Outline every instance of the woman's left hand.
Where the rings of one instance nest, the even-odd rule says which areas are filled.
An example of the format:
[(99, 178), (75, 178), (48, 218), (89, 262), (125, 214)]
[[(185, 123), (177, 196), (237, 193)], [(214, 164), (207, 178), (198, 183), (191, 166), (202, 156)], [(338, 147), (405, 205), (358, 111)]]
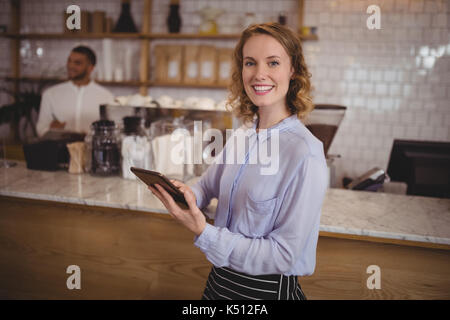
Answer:
[(192, 190), (186, 185), (177, 181), (174, 183), (183, 194), (190, 209), (184, 209), (180, 208), (173, 198), (164, 188), (157, 184), (153, 187), (149, 187), (153, 194), (164, 204), (170, 215), (198, 236), (202, 233), (206, 225), (206, 218), (196, 204), (195, 196)]

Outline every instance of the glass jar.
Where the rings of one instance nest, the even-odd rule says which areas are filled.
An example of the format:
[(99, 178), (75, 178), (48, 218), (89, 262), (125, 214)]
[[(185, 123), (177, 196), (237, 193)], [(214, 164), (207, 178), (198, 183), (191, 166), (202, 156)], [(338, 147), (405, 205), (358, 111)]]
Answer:
[(123, 178), (136, 180), (136, 176), (130, 171), (130, 167), (135, 167), (147, 169), (151, 169), (151, 161), (150, 142), (144, 128), (144, 122), (142, 118), (138, 116), (129, 116), (123, 118), (123, 128), (121, 134), (121, 144), (122, 166), (122, 174)]
[(90, 160), (87, 165), (89, 172), (93, 175), (107, 176), (114, 175), (118, 175), (120, 172), (120, 138), (119, 131), (113, 120), (99, 120), (91, 124), (91, 132), (85, 139), (87, 150), (87, 155), (90, 156)]
[(152, 157), (153, 161), (151, 165), (152, 170), (162, 173), (170, 178), (185, 181), (193, 177), (193, 159), (194, 139), (193, 135), (194, 129), (194, 122), (191, 120), (187, 120), (182, 117), (171, 119), (163, 119), (153, 122), (150, 127), (151, 149)]

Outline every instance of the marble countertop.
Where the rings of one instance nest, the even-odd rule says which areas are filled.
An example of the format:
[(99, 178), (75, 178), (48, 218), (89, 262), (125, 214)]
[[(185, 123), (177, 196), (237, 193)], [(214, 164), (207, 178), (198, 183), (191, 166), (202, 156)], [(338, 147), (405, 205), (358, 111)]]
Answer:
[[(450, 199), (443, 199), (382, 193), (365, 192), (340, 189), (329, 189), (324, 202), (321, 219), (320, 231), (353, 235), (450, 245)], [(49, 172), (43, 171), (27, 170), (24, 162), (18, 162), (17, 166), (10, 168), (0, 168), (0, 195), (77, 204), (117, 208), (160, 213), (167, 213), (164, 207), (142, 182), (124, 179), (120, 177), (94, 177), (88, 174), (70, 174), (64, 171)], [(216, 199), (208, 208), (207, 215), (213, 218)], [(191, 180), (188, 184), (195, 183)]]

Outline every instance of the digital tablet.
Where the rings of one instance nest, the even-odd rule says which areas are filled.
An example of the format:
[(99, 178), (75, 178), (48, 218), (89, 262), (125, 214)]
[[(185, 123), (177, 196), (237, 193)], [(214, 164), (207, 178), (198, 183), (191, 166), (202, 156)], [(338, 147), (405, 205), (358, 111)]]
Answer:
[(173, 198), (181, 208), (186, 209), (190, 209), (186, 201), (182, 192), (172, 183), (170, 181), (167, 177), (162, 174), (158, 172), (143, 169), (134, 167), (130, 167), (130, 170), (141, 180), (147, 185), (152, 187), (156, 184), (158, 184), (164, 188)]

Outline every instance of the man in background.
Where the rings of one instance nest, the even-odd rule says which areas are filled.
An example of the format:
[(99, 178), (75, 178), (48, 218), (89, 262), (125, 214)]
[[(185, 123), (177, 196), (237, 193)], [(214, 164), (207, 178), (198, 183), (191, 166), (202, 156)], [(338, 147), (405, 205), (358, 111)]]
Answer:
[(114, 99), (113, 95), (106, 89), (89, 78), (96, 64), (96, 58), (95, 54), (89, 47), (83, 46), (77, 46), (71, 52), (67, 61), (67, 70), (69, 81), (58, 84), (49, 88), (43, 93), (41, 103), (39, 115), (36, 127), (39, 136), (52, 129), (62, 129), (71, 131), (88, 133), (91, 123), (100, 119), (99, 106), (102, 104), (112, 103)]

